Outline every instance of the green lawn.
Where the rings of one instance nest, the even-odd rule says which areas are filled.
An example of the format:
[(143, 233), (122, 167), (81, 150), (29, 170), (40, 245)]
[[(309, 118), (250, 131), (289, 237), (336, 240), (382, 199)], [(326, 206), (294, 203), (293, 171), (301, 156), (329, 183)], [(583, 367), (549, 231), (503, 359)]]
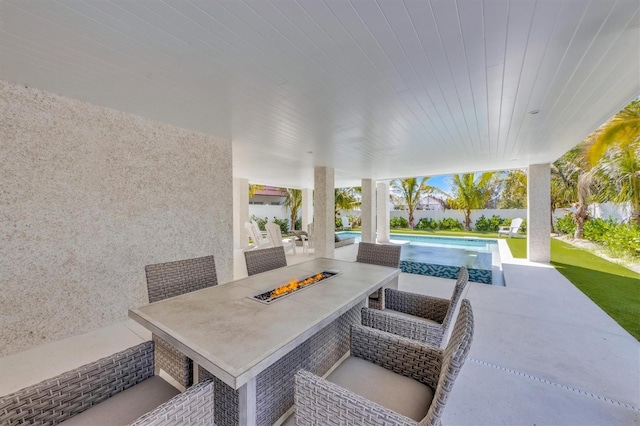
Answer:
[[(565, 242), (551, 238), (551, 264), (570, 281), (606, 312), (626, 330), (640, 341), (640, 275), (624, 267), (608, 261), (585, 250), (577, 248)], [(507, 241), (513, 256), (517, 258), (526, 258), (526, 239), (508, 239)]]

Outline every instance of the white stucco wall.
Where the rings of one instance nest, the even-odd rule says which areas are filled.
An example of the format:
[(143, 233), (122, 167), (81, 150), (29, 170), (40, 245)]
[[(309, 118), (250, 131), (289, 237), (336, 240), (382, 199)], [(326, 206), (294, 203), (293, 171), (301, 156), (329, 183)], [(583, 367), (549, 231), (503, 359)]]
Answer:
[(214, 254), (220, 283), (231, 280), (233, 272), (232, 207), (232, 161), (231, 142), (0, 80), (0, 356), (125, 320), (128, 308), (147, 303), (144, 265)]

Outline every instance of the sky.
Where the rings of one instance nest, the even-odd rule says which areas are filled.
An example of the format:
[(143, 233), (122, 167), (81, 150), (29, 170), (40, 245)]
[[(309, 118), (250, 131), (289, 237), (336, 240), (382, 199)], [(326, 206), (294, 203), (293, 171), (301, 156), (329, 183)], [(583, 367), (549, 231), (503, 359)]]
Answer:
[(445, 192), (449, 194), (451, 193), (450, 179), (451, 175), (442, 175), (438, 176), (434, 176), (430, 178), (427, 182), (428, 185), (434, 186), (439, 188)]

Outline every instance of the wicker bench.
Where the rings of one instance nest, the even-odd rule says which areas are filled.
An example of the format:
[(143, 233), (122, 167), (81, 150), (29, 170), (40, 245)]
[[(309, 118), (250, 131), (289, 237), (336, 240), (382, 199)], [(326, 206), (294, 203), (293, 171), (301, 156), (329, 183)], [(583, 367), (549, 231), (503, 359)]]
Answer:
[(181, 394), (178, 390), (159, 377), (154, 375), (154, 342), (145, 342), (134, 347), (88, 364), (0, 398), (0, 425), (9, 426), (25, 424), (34, 425), (55, 425), (64, 421), (66, 425), (126, 425), (133, 422), (136, 426), (163, 425), (182, 423), (212, 425), (214, 420), (213, 381), (203, 382)]

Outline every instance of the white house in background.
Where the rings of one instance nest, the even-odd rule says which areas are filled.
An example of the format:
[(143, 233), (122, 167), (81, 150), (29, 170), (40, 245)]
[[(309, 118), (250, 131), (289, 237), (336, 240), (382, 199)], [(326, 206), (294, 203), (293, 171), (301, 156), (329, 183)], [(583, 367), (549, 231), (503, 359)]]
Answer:
[(253, 197), (250, 197), (249, 204), (262, 205), (282, 205), (285, 201), (287, 197), (287, 193), (285, 188), (276, 187), (272, 186), (263, 186), (262, 189), (256, 191)]
[(417, 208), (421, 210), (445, 210), (445, 204), (443, 200), (437, 197), (430, 195), (428, 195), (422, 198), (422, 202), (417, 205)]

